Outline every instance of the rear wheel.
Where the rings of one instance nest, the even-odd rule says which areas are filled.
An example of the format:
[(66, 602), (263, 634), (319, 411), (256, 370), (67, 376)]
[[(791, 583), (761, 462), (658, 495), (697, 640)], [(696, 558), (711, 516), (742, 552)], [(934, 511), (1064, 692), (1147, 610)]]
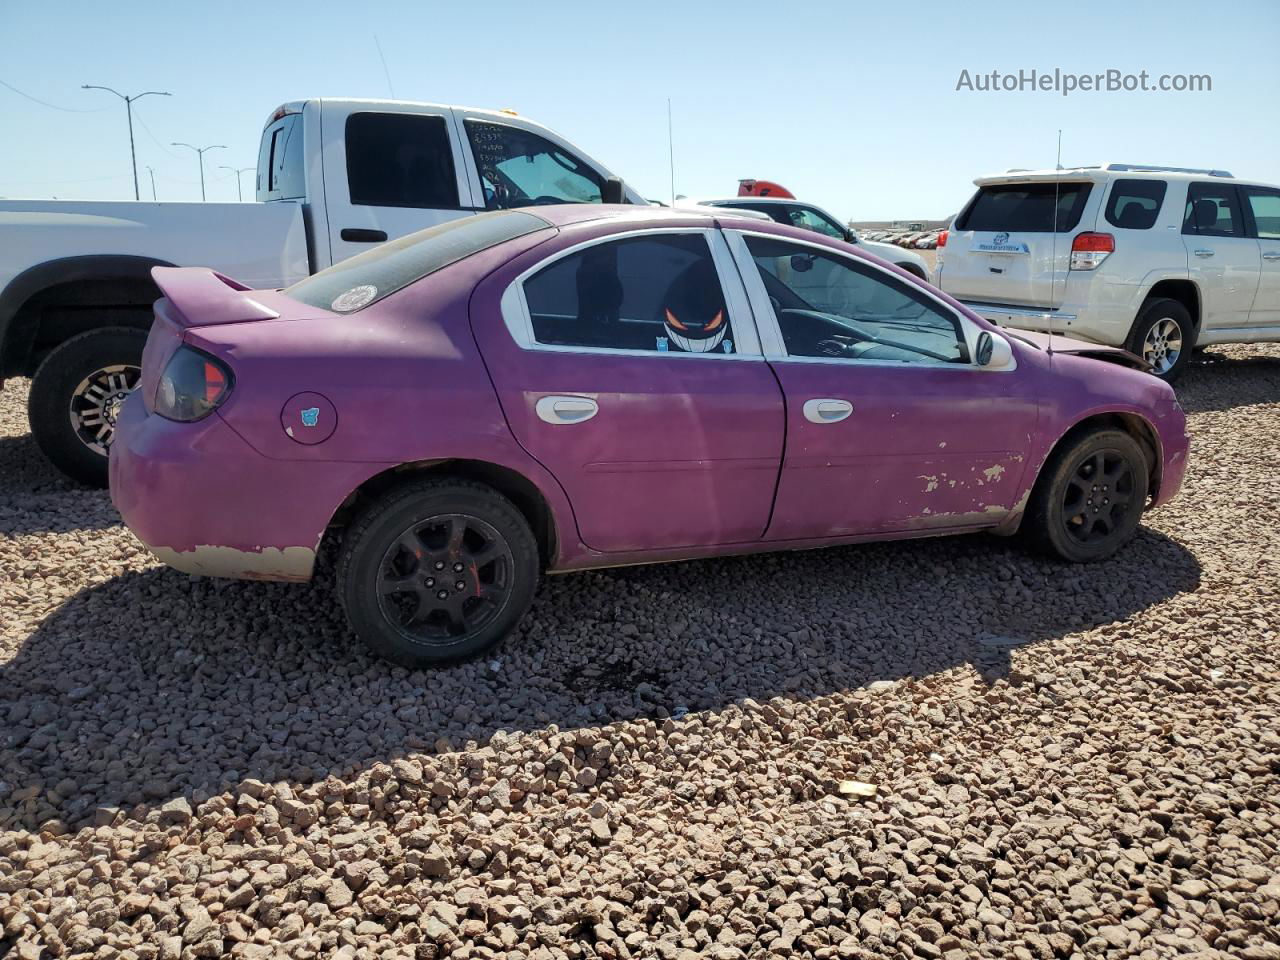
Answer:
[(1149, 468), (1145, 454), (1136, 441), (1124, 431), (1103, 429), (1085, 434), (1060, 446), (1046, 463), (1034, 490), (1023, 529), (1034, 545), (1043, 551), (1071, 562), (1086, 562), (1109, 557), (1132, 538), (1139, 524), (1148, 492)]
[(401, 487), (370, 507), (347, 532), (338, 564), (338, 587), (349, 622), (359, 637), (378, 655), (409, 668), (420, 668), (475, 656), (501, 641), (515, 626), (530, 606), (540, 570), (537, 543), (523, 515), (511, 502), (487, 486), (462, 480), (432, 480)]
[(106, 327), (71, 338), (54, 349), (40, 365), (32, 382), (28, 405), (29, 423), (36, 443), (47, 458), (63, 473), (82, 483), (94, 486), (107, 485), (109, 446), (113, 440), (117, 416), (124, 399), (137, 387), (141, 376), (141, 358), (147, 335), (145, 331), (126, 327)]
[(1170, 382), (1181, 374), (1194, 347), (1195, 331), (1190, 313), (1183, 304), (1169, 298), (1157, 298), (1148, 301), (1139, 312), (1126, 346), (1132, 352), (1140, 356), (1151, 365), (1152, 373)]

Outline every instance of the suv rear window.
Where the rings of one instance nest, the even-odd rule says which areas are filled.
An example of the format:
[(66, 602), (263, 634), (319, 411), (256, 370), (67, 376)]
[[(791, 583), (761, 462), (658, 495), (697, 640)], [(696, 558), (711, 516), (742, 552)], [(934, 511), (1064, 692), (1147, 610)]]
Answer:
[(1058, 232), (1069, 232), (1077, 227), (1092, 187), (1092, 183), (1072, 182), (1032, 182), (982, 186), (956, 222), (957, 230), (1018, 233), (1053, 232), (1055, 220), (1055, 194), (1057, 198), (1056, 219)]
[(1116, 227), (1124, 229), (1148, 229), (1153, 226), (1158, 216), (1166, 190), (1166, 182), (1161, 180), (1120, 179), (1114, 182), (1105, 211), (1106, 221)]
[(420, 231), (381, 245), (325, 269), (283, 290), (287, 296), (311, 306), (341, 313), (351, 313), (368, 306), (438, 270), (503, 242), (551, 227), (546, 220), (528, 213), (509, 211), (499, 211), (461, 218)]

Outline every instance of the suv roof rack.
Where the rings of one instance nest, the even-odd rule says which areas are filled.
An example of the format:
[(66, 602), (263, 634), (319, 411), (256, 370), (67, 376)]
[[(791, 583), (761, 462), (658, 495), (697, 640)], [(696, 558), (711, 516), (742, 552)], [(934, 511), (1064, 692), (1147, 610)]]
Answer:
[(1145, 164), (1108, 163), (1102, 168), (1109, 171), (1128, 172), (1161, 172), (1200, 175), (1227, 178), (1235, 178), (1229, 171), (1214, 169), (1186, 168), (1169, 166)]

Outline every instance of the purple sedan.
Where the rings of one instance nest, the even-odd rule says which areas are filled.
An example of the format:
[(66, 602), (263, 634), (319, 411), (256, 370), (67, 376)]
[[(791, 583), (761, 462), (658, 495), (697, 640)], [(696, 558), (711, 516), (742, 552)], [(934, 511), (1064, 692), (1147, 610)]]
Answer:
[(1016, 533), (1067, 562), (1106, 558), (1133, 536), (1143, 510), (1173, 498), (1183, 478), (1189, 441), (1174, 392), (1123, 351), (999, 329), (917, 278), (841, 242), (794, 228), (732, 215), (580, 204), (497, 212), (459, 219), (378, 247), (279, 292), (250, 290), (207, 269), (156, 268), (163, 293), (145, 352), (141, 388), (123, 405), (110, 460), (112, 498), (132, 530), (165, 563), (192, 574), (305, 581), (327, 538), (338, 547), (337, 583), (352, 628), (379, 654), (412, 667), (474, 655), (509, 634), (529, 606), (541, 572), (977, 531)]

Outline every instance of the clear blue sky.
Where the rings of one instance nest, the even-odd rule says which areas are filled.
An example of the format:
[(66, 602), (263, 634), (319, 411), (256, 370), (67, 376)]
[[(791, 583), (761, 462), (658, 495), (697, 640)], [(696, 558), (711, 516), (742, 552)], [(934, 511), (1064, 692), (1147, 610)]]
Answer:
[[(0, 80), (73, 113), (38, 105), (0, 86), (0, 196), (126, 199), (133, 193), (123, 104), (106, 93), (80, 90), (80, 83), (105, 84), (127, 92), (162, 88), (174, 96), (139, 101), (136, 132), (143, 198), (151, 196), (145, 165), (154, 166), (159, 199), (199, 199), (195, 155), (169, 146), (175, 140), (229, 145), (207, 155), (210, 200), (235, 200), (235, 180), (217, 165), (253, 166), (263, 121), (279, 102), (316, 95), (386, 97), (389, 90), (374, 38), (380, 42), (398, 98), (517, 110), (565, 134), (650, 197), (669, 197), (666, 100), (673, 100), (676, 191), (693, 196), (732, 195), (741, 176), (774, 179), (844, 218), (943, 217), (968, 197), (973, 176), (1012, 167), (1052, 166), (1058, 127), (1062, 129), (1064, 164), (1122, 161), (1224, 167), (1244, 177), (1280, 182), (1280, 2), (1122, 4), (874, 2), (713, 3), (709, 2), (406, 2), (117, 2), (0, 0)], [(955, 91), (960, 71), (1055, 69), (1082, 73), (1106, 70), (1212, 75), (1212, 93), (977, 93)]]

